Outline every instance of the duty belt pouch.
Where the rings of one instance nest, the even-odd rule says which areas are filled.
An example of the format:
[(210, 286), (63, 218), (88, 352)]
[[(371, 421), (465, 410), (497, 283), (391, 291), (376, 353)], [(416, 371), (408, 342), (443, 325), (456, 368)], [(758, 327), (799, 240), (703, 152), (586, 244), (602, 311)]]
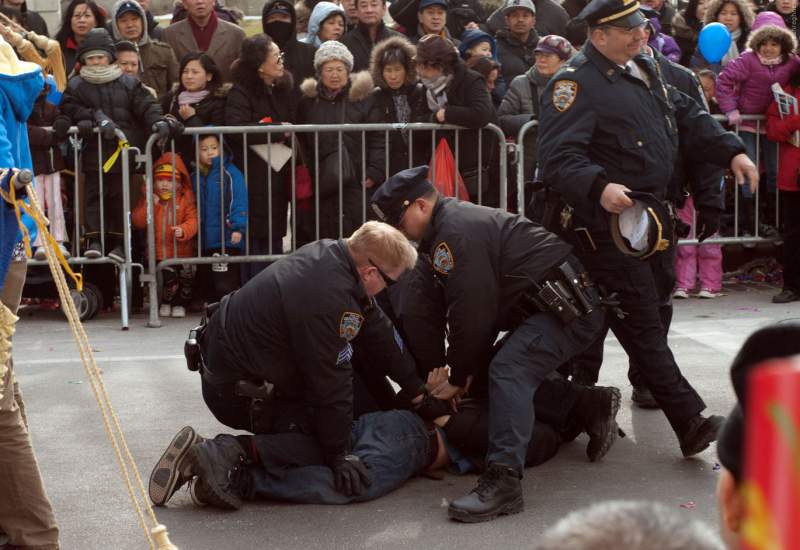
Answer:
[(272, 428), (274, 413), (275, 388), (273, 384), (265, 381), (260, 385), (244, 380), (240, 380), (235, 384), (234, 392), (237, 396), (250, 398), (250, 417), (251, 431), (255, 434), (260, 434), (270, 433)]

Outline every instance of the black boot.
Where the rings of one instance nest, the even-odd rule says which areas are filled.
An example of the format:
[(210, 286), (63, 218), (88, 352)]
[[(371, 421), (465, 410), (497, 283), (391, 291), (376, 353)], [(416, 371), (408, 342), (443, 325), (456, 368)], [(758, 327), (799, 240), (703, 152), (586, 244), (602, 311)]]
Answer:
[(634, 386), (631, 397), (632, 401), (640, 408), (645, 409), (660, 409), (660, 406), (649, 389), (645, 386)]
[(688, 458), (705, 450), (711, 443), (717, 439), (717, 434), (725, 420), (723, 416), (713, 415), (707, 418), (700, 414), (698, 414), (687, 422), (682, 430), (677, 433), (678, 438), (680, 443), (680, 447), (684, 457)]
[(241, 507), (242, 501), (236, 483), (246, 455), (235, 436), (224, 434), (219, 434), (212, 440), (206, 440), (202, 443), (192, 447), (187, 454), (187, 460), (192, 468), (192, 472), (197, 475), (206, 487), (207, 497), (203, 500), (208, 504), (224, 509), (235, 510)]
[(194, 475), (186, 459), (191, 447), (205, 441), (191, 426), (184, 426), (174, 437), (152, 471), (149, 481), (149, 495), (154, 505), (163, 506), (176, 491)]
[(578, 419), (582, 429), (590, 438), (586, 451), (587, 457), (593, 462), (602, 458), (610, 449), (617, 437), (618, 433), (616, 418), (621, 403), (621, 394), (619, 388), (595, 386), (581, 391), (573, 412)]
[(515, 514), (523, 511), (524, 505), (520, 480), (520, 476), (515, 469), (493, 462), (479, 478), (477, 487), (468, 494), (452, 502), (449, 507), (448, 512), (449, 517), (462, 522), (473, 523), (488, 521), (495, 519), (498, 515)]

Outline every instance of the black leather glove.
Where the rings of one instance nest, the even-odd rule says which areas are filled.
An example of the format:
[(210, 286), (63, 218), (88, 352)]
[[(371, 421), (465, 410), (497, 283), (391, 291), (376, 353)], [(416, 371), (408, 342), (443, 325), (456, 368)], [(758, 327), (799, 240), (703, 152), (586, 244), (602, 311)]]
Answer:
[(52, 126), (55, 140), (59, 142), (63, 141), (68, 136), (68, 132), (71, 125), (70, 120), (66, 117), (60, 116), (54, 121)]
[(116, 135), (115, 134), (117, 127), (110, 119), (106, 119), (98, 124), (99, 131), (104, 140), (114, 140)]
[(157, 134), (159, 140), (165, 140), (169, 137), (170, 133), (170, 128), (168, 123), (164, 120), (159, 120), (153, 124), (152, 128), (152, 132)]
[(185, 128), (183, 123), (173, 116), (169, 115), (165, 117), (170, 129), (170, 135), (173, 139), (176, 138), (182, 134)]
[(697, 217), (697, 237), (699, 242), (701, 242), (715, 234), (719, 230), (720, 222), (720, 211), (712, 208), (702, 208), (698, 210)]
[(371, 483), (366, 465), (355, 455), (339, 455), (331, 462), (330, 467), (333, 472), (336, 490), (348, 496), (360, 495), (364, 486), (369, 487)]
[(77, 122), (76, 126), (77, 126), (79, 138), (87, 139), (92, 136), (92, 131), (94, 127), (92, 120), (82, 120)]

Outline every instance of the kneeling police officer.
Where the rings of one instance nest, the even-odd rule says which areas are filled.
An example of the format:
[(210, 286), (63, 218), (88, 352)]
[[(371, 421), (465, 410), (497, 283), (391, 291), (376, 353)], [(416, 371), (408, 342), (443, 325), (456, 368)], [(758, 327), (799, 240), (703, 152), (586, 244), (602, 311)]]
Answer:
[[(429, 254), (435, 275), (443, 285), (449, 326), (447, 362), (451, 370), (449, 380), (432, 391), (440, 399), (455, 399), (465, 394), (478, 370), (488, 365), (489, 429), (488, 467), (471, 493), (450, 503), (449, 517), (466, 522), (488, 521), (502, 514), (518, 513), (524, 508), (520, 481), (534, 418), (534, 393), (548, 374), (592, 343), (602, 325), (603, 315), (598, 294), (568, 245), (558, 237), (521, 216), (440, 196), (427, 178), (427, 165), (402, 171), (385, 182), (373, 196), (372, 209), (380, 219), (402, 230), (409, 239), (420, 242), (420, 251)], [(504, 345), (493, 357), (493, 346), (500, 331), (512, 331)]]
[(356, 353), (399, 384), (406, 394), (420, 403), (426, 388), (416, 373), (413, 358), (397, 345), (393, 326), (372, 298), (416, 265), (417, 252), (402, 234), (385, 223), (367, 222), (348, 239), (315, 241), (269, 266), (239, 290), (225, 296), (218, 305), (210, 306), (207, 322), (196, 330), (197, 347), (187, 344), (189, 368), (202, 374), (202, 393), (207, 406), (219, 421), (234, 429), (250, 431), (256, 436), (221, 435), (204, 441), (190, 428), (179, 431), (154, 469), (150, 479), (150, 497), (156, 505), (163, 505), (181, 485), (195, 475), (208, 502), (223, 508), (238, 508), (242, 501), (229, 484), (230, 472), (244, 461), (258, 463), (265, 458), (259, 444), (259, 434), (293, 433), (308, 436), (290, 438), (298, 445), (297, 456), (319, 455), (332, 471), (338, 488), (349, 494), (370, 483), (368, 470), (350, 450), (353, 418), (353, 357)]

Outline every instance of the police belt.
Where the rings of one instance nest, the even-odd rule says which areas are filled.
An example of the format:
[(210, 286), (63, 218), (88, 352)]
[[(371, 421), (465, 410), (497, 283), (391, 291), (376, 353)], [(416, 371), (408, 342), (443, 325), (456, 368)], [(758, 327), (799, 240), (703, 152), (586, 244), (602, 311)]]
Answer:
[(535, 282), (522, 294), (514, 306), (525, 319), (537, 313), (552, 313), (566, 325), (579, 318), (589, 314), (600, 305), (600, 297), (588, 274), (576, 259), (569, 258), (559, 265), (551, 269), (540, 281)]

